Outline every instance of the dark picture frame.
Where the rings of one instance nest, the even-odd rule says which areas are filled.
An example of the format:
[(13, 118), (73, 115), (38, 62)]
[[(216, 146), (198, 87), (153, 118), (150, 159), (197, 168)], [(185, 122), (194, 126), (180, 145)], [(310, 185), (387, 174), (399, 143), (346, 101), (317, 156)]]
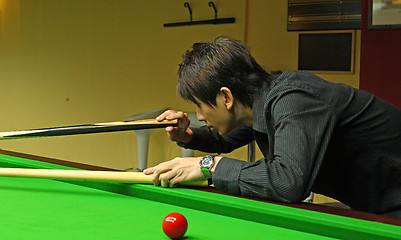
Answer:
[(321, 31), (299, 32), (298, 35), (298, 70), (306, 70), (314, 73), (331, 74), (354, 74), (355, 44), (355, 30), (337, 30), (335, 31)]
[(396, 4), (395, 1), (397, 0), (368, 0), (368, 29), (401, 29), (401, 4)]

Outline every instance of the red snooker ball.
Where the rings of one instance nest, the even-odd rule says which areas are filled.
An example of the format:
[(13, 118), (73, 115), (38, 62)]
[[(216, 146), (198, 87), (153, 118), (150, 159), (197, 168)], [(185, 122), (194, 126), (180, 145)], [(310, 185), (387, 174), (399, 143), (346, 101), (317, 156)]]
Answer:
[(182, 214), (178, 213), (169, 213), (164, 219), (162, 224), (162, 228), (165, 234), (171, 238), (173, 239), (177, 239), (183, 237), (186, 232), (188, 226), (187, 219)]

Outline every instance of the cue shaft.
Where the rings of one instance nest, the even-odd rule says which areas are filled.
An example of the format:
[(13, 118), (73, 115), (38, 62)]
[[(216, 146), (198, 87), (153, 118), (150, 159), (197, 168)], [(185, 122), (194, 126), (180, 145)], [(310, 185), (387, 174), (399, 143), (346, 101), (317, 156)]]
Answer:
[[(133, 172), (111, 171), (99, 171), (77, 170), (69, 170), (47, 169), (38, 169), (16, 168), (0, 168), (0, 176), (15, 177), (38, 178), (52, 179), (61, 180), (79, 180), (100, 181), (130, 183), (153, 184), (152, 179), (152, 175), (146, 175), (141, 172)], [(186, 183), (180, 185), (193, 186), (208, 186), (208, 181), (199, 181), (201, 182)]]
[(49, 128), (45, 128), (26, 130), (15, 131), (5, 132), (0, 132), (0, 140), (11, 139), (31, 138), (35, 137), (39, 137), (62, 136), (67, 135), (86, 134), (90, 133), (111, 132), (120, 131), (135, 130), (144, 129), (161, 128), (169, 126), (178, 126), (178, 120), (165, 120), (160, 122), (155, 119), (144, 119), (145, 120), (111, 122), (69, 126)]

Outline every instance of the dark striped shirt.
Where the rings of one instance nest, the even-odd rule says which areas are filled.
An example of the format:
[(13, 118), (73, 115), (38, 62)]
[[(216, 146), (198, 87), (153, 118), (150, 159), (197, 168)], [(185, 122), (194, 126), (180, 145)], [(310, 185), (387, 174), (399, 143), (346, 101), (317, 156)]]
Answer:
[(263, 89), (255, 99), (252, 109), (253, 113), (253, 128), (240, 127), (223, 137), (205, 127), (194, 129), (194, 138), (186, 147), (208, 152), (229, 152), (250, 142), (255, 139), (264, 157), (255, 163), (247, 162), (225, 157), (220, 160), (213, 175), (213, 182), (216, 188), (228, 193), (250, 197), (254, 197), (284, 202), (298, 202), (306, 198), (311, 191), (332, 197), (356, 209), (379, 213), (401, 207), (401, 110), (371, 94), (346, 85), (328, 82), (310, 73), (302, 71), (290, 71), (277, 76), (272, 81), (270, 87)]

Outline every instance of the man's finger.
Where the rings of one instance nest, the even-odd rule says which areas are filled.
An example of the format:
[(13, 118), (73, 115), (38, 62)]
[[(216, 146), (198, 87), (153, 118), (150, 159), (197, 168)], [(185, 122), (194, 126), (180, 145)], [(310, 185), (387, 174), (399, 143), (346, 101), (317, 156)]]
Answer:
[(175, 171), (170, 171), (166, 173), (161, 176), (160, 179), (161, 186), (167, 188), (165, 187), (169, 187), (170, 181), (172, 181), (176, 175)]

